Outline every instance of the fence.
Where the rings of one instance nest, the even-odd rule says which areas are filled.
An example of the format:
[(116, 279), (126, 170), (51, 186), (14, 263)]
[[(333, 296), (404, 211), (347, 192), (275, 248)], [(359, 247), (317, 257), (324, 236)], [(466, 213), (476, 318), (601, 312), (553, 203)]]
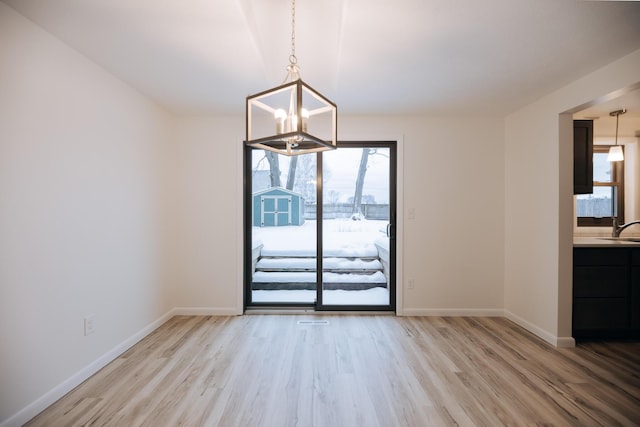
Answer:
[[(389, 204), (361, 204), (360, 210), (364, 217), (365, 218), (371, 220), (389, 220)], [(323, 215), (325, 219), (349, 218), (353, 213), (353, 205), (348, 203), (339, 204), (323, 205)], [(312, 220), (316, 219), (317, 205), (315, 204), (305, 204), (305, 220)]]

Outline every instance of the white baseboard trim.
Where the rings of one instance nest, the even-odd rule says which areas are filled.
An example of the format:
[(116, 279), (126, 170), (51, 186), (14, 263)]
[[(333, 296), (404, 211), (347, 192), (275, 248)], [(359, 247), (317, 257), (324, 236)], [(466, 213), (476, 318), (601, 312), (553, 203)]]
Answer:
[(505, 309), (505, 317), (525, 329), (547, 342), (556, 347), (563, 348), (568, 348), (575, 347), (575, 339), (572, 337), (558, 337), (520, 317)]
[(453, 317), (504, 317), (504, 310), (500, 309), (409, 309), (405, 308), (402, 312), (402, 316), (430, 316)]
[(561, 348), (573, 348), (576, 346), (576, 342), (574, 338), (572, 337), (557, 337), (556, 342), (556, 347)]
[(153, 322), (148, 325), (104, 354), (82, 369), (9, 418), (0, 423), (0, 427), (18, 427), (23, 425), (62, 397), (115, 359), (120, 355), (144, 338), (175, 315), (173, 308)]
[(233, 316), (237, 315), (242, 314), (242, 312), (238, 313), (238, 309), (235, 307), (177, 307), (172, 310), (172, 315), (200, 316)]
[(191, 315), (232, 316), (240, 314), (236, 307), (217, 308), (213, 307), (177, 307), (170, 310), (159, 318), (119, 344), (82, 369), (9, 418), (0, 422), (0, 427), (18, 427), (23, 425), (91, 376), (148, 335), (175, 315)]
[(570, 348), (575, 347), (575, 339), (572, 337), (558, 337), (512, 313), (506, 310), (500, 309), (405, 309), (402, 311), (402, 316), (428, 316), (459, 317), (465, 316), (474, 317), (505, 317), (530, 332), (554, 346), (560, 348)]

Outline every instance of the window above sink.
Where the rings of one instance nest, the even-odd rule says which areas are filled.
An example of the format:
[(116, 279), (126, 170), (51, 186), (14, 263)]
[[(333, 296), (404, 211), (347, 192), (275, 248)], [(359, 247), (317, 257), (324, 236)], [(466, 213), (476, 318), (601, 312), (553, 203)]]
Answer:
[(607, 158), (610, 145), (594, 145), (593, 152), (593, 194), (580, 194), (576, 196), (576, 214), (578, 227), (612, 227), (612, 216), (617, 218), (618, 223), (624, 223), (624, 161), (609, 162)]

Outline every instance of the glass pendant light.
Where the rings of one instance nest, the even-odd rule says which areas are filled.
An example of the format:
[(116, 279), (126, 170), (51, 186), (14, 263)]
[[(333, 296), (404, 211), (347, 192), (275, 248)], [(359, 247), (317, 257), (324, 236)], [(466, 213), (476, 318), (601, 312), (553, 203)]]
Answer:
[(620, 161), (624, 161), (624, 156), (622, 146), (618, 145), (618, 133), (619, 115), (626, 113), (626, 109), (620, 109), (622, 110), (617, 110), (610, 113), (610, 116), (616, 116), (616, 128), (615, 141), (615, 145), (610, 148), (608, 155), (607, 160), (611, 162)]

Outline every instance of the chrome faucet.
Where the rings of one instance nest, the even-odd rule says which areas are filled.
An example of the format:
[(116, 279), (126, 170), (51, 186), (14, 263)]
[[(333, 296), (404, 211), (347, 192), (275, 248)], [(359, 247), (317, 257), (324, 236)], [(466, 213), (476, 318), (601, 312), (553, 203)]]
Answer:
[(612, 222), (613, 226), (612, 235), (613, 238), (617, 238), (619, 237), (621, 232), (628, 227), (635, 224), (640, 224), (640, 220), (632, 221), (625, 224), (620, 225), (617, 223), (617, 219), (616, 217), (612, 217)]

